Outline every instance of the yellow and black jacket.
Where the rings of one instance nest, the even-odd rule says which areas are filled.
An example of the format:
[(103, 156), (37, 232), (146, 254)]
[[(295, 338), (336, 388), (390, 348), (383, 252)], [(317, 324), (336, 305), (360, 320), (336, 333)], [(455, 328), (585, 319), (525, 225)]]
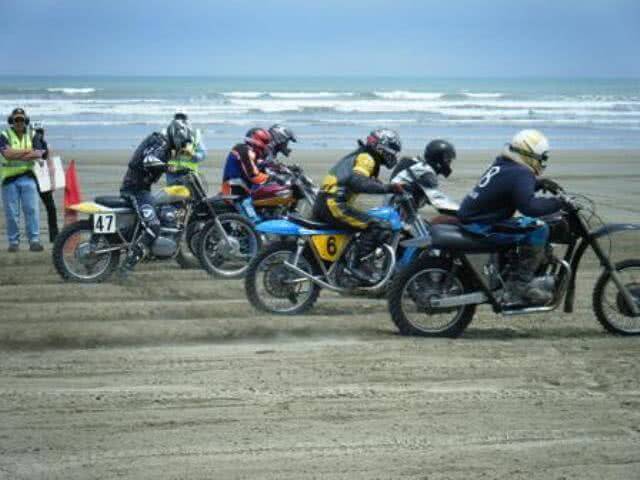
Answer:
[(382, 183), (378, 180), (380, 165), (365, 149), (358, 149), (340, 160), (329, 172), (323, 181), (320, 192), (314, 206), (314, 216), (320, 220), (357, 229), (365, 229), (374, 219), (365, 213), (356, 209), (352, 206), (358, 194), (382, 194), (389, 193), (389, 186)]

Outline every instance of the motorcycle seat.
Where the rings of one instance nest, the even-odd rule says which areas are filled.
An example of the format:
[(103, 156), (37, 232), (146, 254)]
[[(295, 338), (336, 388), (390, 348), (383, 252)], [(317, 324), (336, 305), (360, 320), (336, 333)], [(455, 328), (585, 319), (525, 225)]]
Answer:
[(130, 202), (126, 199), (120, 196), (114, 195), (107, 195), (103, 196), (98, 196), (94, 198), (95, 203), (103, 205), (110, 208), (130, 208), (131, 206)]
[(328, 230), (335, 229), (337, 226), (324, 222), (315, 220), (302, 217), (294, 213), (290, 213), (287, 217), (287, 219), (299, 225), (309, 229), (316, 230)]
[(470, 233), (466, 231), (458, 225), (448, 224), (436, 224), (431, 229), (431, 244), (433, 248), (463, 252), (484, 253), (490, 253), (509, 248), (509, 245), (497, 245), (481, 236)]

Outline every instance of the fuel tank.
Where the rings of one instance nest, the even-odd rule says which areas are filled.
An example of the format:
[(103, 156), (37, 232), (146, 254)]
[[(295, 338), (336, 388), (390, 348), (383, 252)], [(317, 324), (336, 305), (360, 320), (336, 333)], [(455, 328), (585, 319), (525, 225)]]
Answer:
[(293, 190), (290, 186), (275, 184), (276, 183), (263, 185), (252, 191), (251, 195), (253, 204), (256, 207), (267, 207), (290, 206), (296, 201)]
[(187, 200), (191, 198), (191, 192), (187, 187), (178, 185), (176, 186), (169, 186), (164, 188), (160, 190), (154, 194), (154, 204), (157, 205), (167, 204), (179, 202)]

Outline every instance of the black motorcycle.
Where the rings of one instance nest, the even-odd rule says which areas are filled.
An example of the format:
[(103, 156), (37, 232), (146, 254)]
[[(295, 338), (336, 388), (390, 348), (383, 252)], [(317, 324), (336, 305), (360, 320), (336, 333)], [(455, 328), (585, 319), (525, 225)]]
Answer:
[[(640, 259), (629, 259), (614, 264), (610, 259), (611, 244), (604, 246), (602, 240), (616, 232), (640, 230), (639, 224), (604, 224), (595, 230), (590, 227), (590, 220), (599, 218), (595, 213), (595, 203), (582, 195), (571, 196), (561, 192), (557, 194), (567, 206), (561, 212), (545, 219), (551, 232), (545, 260), (535, 274), (535, 283), (553, 293), (552, 299), (544, 305), (532, 305), (522, 301), (514, 302), (505, 285), (504, 277), (517, 259), (517, 245), (497, 246), (483, 237), (468, 232), (457, 225), (433, 225), (429, 236), (405, 241), (404, 245), (428, 249), (428, 254), (416, 256), (416, 261), (396, 276), (390, 289), (388, 301), (392, 319), (402, 335), (455, 337), (460, 336), (473, 319), (477, 305), (490, 304), (496, 314), (509, 315), (548, 312), (555, 310), (564, 301), (564, 312), (573, 313), (576, 276), (584, 253), (590, 246), (604, 269), (595, 285), (592, 302), (597, 319), (607, 331), (624, 335), (640, 335)], [(553, 249), (558, 247), (565, 247), (563, 258), (556, 257)], [(486, 260), (478, 267), (477, 257)]]

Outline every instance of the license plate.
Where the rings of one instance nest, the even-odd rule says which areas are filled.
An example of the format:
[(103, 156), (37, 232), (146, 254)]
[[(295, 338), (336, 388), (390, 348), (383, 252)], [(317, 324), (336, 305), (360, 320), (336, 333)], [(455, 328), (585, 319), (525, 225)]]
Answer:
[(107, 234), (116, 232), (116, 213), (104, 213), (102, 214), (94, 214), (93, 219), (93, 231), (96, 233)]

